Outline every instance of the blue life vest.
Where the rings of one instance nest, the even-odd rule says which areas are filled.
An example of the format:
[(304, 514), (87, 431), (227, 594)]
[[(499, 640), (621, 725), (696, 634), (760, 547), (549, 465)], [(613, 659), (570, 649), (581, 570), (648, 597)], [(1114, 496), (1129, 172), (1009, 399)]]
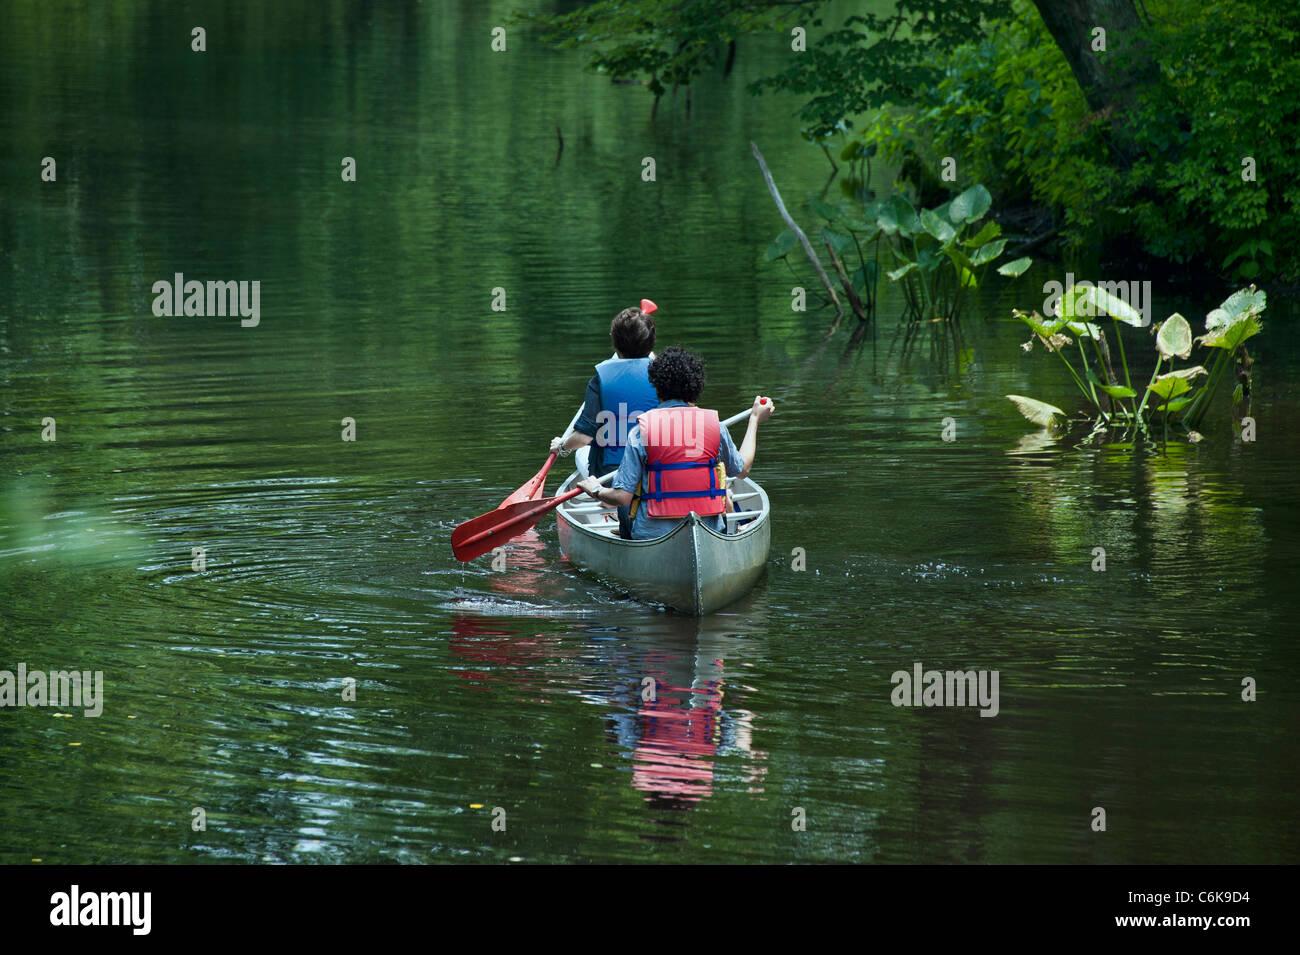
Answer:
[(636, 425), (638, 416), (659, 406), (658, 396), (649, 380), (648, 369), (651, 359), (646, 357), (631, 359), (610, 358), (595, 366), (600, 385), (601, 413), (595, 442), (602, 452), (600, 471), (605, 472), (617, 467), (621, 463), (628, 432)]

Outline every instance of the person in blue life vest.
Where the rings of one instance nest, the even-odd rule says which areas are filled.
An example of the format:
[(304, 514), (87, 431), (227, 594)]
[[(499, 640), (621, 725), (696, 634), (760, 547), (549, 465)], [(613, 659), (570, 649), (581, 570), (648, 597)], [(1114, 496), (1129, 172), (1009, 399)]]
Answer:
[[(580, 452), (578, 466), (583, 475), (601, 476), (618, 468), (622, 460), (628, 432), (635, 427), (637, 416), (658, 406), (658, 399), (648, 376), (648, 368), (653, 357), (656, 329), (652, 314), (659, 308), (649, 299), (642, 299), (640, 307), (623, 308), (612, 320), (609, 332), (616, 356), (599, 363), (587, 386), (584, 407), (567, 440), (558, 436), (551, 441), (550, 451), (563, 454), (585, 446), (585, 460)], [(626, 507), (619, 507), (620, 534), (626, 537), (630, 532), (630, 520)]]
[(728, 505), (725, 476), (742, 477), (748, 474), (755, 459), (758, 424), (769, 419), (775, 409), (770, 397), (756, 396), (745, 435), (738, 451), (716, 411), (696, 407), (705, 382), (704, 364), (696, 355), (675, 346), (666, 349), (650, 363), (648, 374), (660, 401), (659, 407), (640, 415), (637, 427), (630, 432), (619, 468), (608, 489), (591, 476), (579, 484), (590, 496), (605, 504), (628, 508), (632, 518), (631, 539), (655, 539), (671, 532), (691, 511), (712, 522), (714, 529), (725, 533), (725, 515)]

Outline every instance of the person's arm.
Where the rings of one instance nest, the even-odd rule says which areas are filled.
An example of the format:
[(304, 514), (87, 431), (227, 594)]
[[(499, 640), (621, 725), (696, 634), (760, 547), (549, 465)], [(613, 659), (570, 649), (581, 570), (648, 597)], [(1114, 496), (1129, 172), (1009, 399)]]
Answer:
[(746, 433), (739, 450), (743, 463), (743, 468), (737, 476), (746, 477), (752, 468), (756, 454), (757, 431), (759, 423), (768, 420), (774, 411), (774, 405), (770, 397), (756, 396), (749, 418)]
[(629, 431), (622, 460), (618, 469), (610, 483), (611, 487), (604, 487), (594, 476), (578, 483), (588, 494), (604, 504), (612, 506), (630, 506), (634, 498), (635, 489), (639, 487), (643, 471), (643, 448), (638, 425)]
[(549, 448), (552, 453), (575, 450), (580, 447), (591, 444), (597, 431), (597, 420), (600, 408), (599, 376), (593, 376), (588, 383), (583, 409), (572, 431), (566, 439), (561, 436), (554, 437)]
[(600, 484), (597, 478), (591, 477), (579, 483), (591, 496), (603, 504), (614, 506), (630, 506), (634, 496), (631, 492), (613, 488), (608, 488)]

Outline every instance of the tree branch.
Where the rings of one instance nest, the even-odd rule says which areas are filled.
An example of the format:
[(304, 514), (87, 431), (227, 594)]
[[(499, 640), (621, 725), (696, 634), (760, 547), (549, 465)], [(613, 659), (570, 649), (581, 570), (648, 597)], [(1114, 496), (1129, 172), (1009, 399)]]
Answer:
[(781, 216), (787, 226), (796, 236), (836, 308), (836, 323), (843, 317), (843, 308), (816, 253), (806, 235), (788, 212), (766, 163), (756, 144), (751, 141), (751, 149), (761, 171), (768, 189)]

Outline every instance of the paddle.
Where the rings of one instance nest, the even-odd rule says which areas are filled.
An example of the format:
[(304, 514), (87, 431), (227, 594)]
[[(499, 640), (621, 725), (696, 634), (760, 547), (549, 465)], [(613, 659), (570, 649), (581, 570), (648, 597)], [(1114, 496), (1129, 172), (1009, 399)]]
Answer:
[[(522, 534), (535, 525), (541, 517), (561, 504), (585, 492), (582, 487), (576, 487), (562, 495), (538, 501), (522, 500), (486, 513), (459, 525), (453, 533), (452, 543), (454, 556), (462, 562), (471, 561)], [(723, 421), (722, 425), (728, 427), (748, 417), (752, 409), (737, 414)], [(602, 484), (609, 483), (617, 472), (612, 471), (597, 480)]]
[[(557, 453), (552, 452), (538, 473), (531, 478), (510, 495), (498, 506), (498, 510), (503, 509), (513, 504), (525, 501), (535, 500), (542, 495), (546, 476), (557, 457)], [(567, 440), (572, 433), (580, 417), (585, 406), (585, 401), (575, 413), (569, 425), (562, 436), (562, 440)], [(658, 308), (647, 300), (642, 300), (643, 310), (647, 304), (652, 306), (650, 312)], [(611, 358), (617, 358), (617, 351)]]
[[(498, 506), (499, 510), (520, 502), (535, 500), (543, 494), (546, 477), (558, 454), (552, 451), (538, 473), (531, 478), (510, 495)], [(562, 437), (566, 440), (572, 432), (583, 411), (584, 406), (580, 406)]]

